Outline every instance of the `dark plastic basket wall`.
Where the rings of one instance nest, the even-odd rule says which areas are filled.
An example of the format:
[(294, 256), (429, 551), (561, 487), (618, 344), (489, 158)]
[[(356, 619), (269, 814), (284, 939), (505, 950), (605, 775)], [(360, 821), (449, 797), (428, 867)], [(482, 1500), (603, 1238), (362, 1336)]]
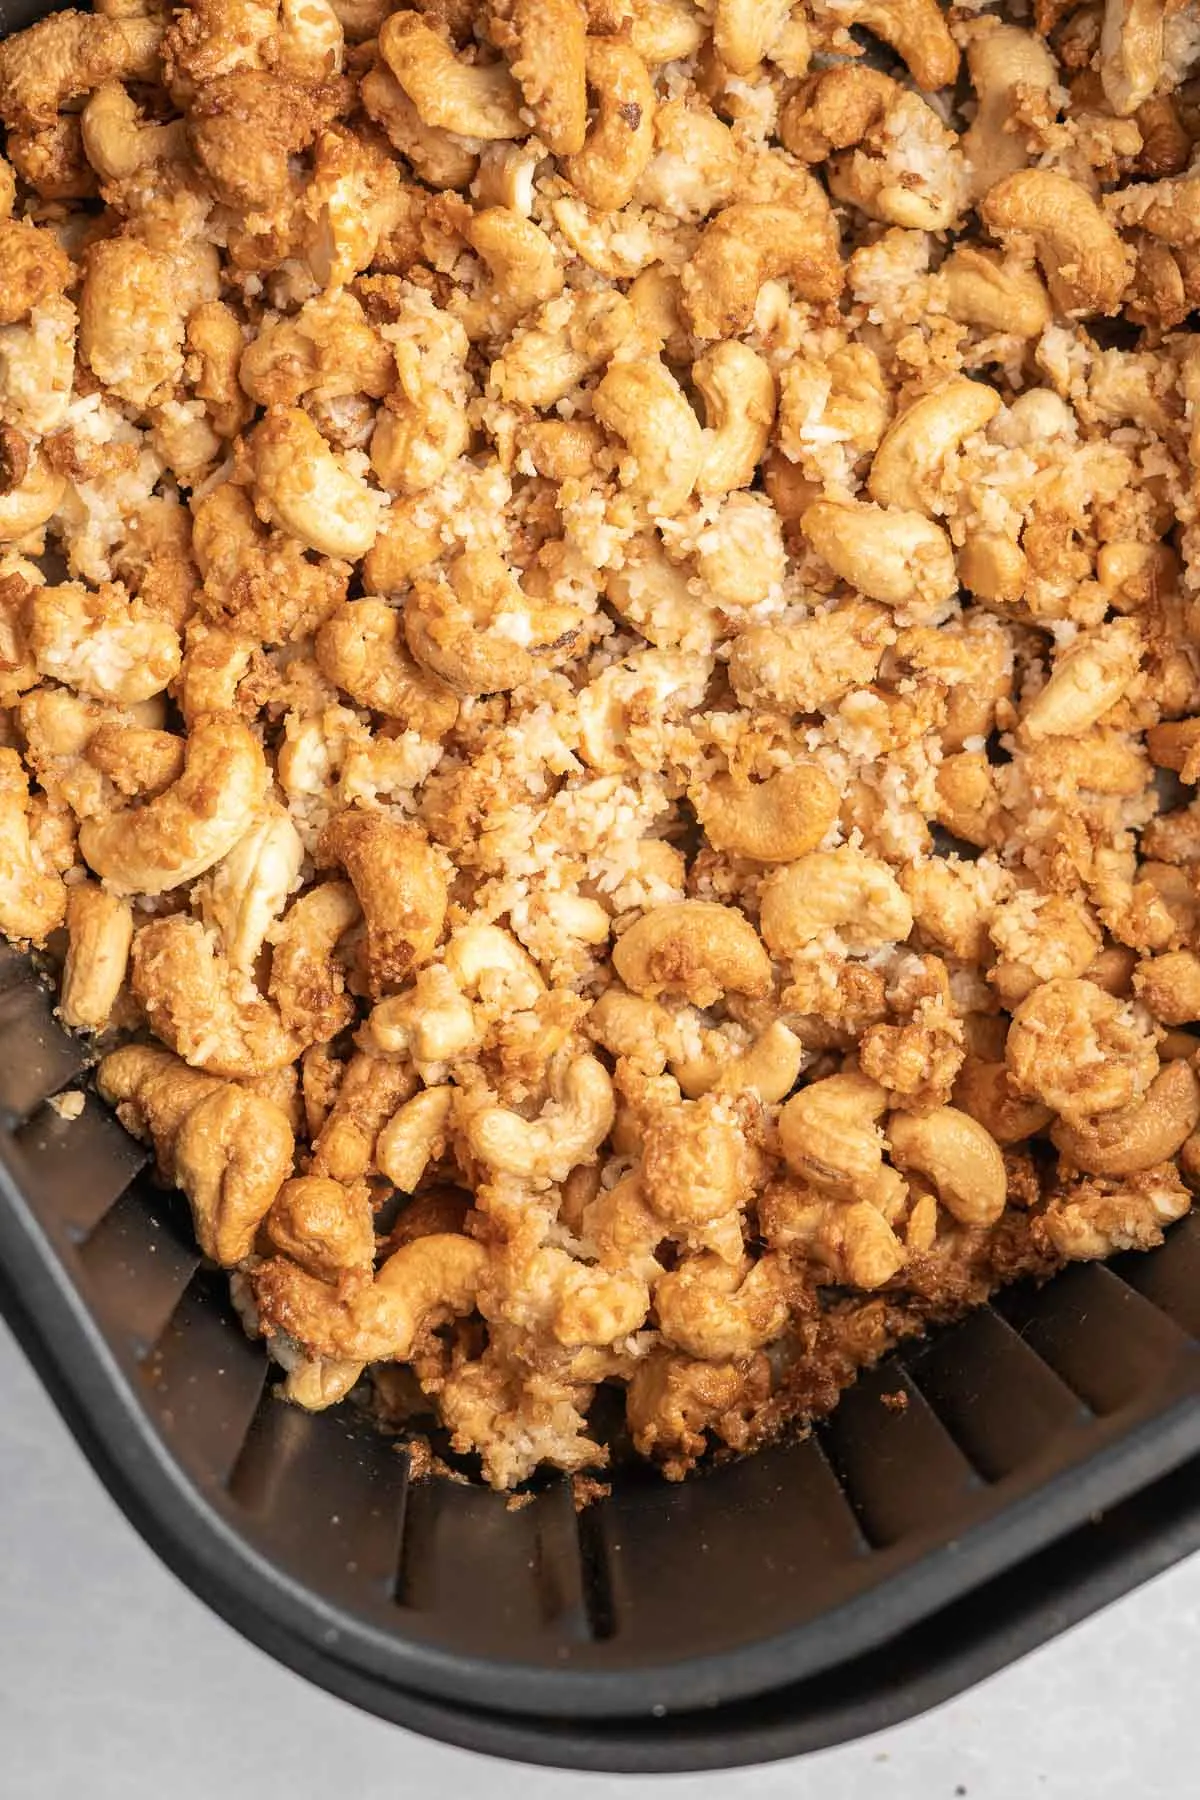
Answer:
[[(45, 1100), (78, 1077), (82, 1051), (54, 1025), (50, 997), (10, 952), (0, 960), (0, 1299), (99, 1470), (147, 1538), (204, 1597), (264, 1647), (346, 1697), (438, 1736), (526, 1758), (611, 1768), (682, 1768), (761, 1759), (873, 1728), (961, 1686), (1200, 1540), (1196, 1455), (1200, 1448), (1200, 1218), (1185, 1220), (1154, 1255), (1074, 1268), (1041, 1291), (1021, 1289), (866, 1377), (814, 1437), (675, 1487), (648, 1473), (619, 1477), (613, 1496), (576, 1516), (566, 1482), (551, 1481), (520, 1511), (490, 1492), (437, 1480), (409, 1484), (405, 1453), (340, 1412), (311, 1417), (276, 1400), (262, 1350), (246, 1340), (228, 1303), (225, 1278), (200, 1262), (182, 1201), (145, 1180), (143, 1153), (92, 1095), (78, 1120), (63, 1120)], [(908, 1397), (903, 1411), (880, 1403), (899, 1389)]]

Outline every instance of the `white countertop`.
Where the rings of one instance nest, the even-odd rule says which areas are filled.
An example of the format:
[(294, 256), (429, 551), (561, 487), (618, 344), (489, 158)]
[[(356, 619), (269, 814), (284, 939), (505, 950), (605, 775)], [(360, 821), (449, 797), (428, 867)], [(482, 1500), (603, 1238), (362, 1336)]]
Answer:
[(0, 1325), (0, 1497), (4, 1552), (0, 1562), (0, 1792), (6, 1800), (311, 1800), (457, 1800), (473, 1787), (491, 1800), (589, 1800), (616, 1793), (627, 1800), (942, 1800), (1164, 1800), (1189, 1800), (1196, 1792), (1196, 1711), (1200, 1689), (1200, 1556), (1196, 1556), (955, 1702), (880, 1736), (797, 1761), (703, 1777), (639, 1778), (570, 1775), (489, 1761), (403, 1733), (312, 1688), (237, 1637), (164, 1570), (107, 1498), (6, 1331)]

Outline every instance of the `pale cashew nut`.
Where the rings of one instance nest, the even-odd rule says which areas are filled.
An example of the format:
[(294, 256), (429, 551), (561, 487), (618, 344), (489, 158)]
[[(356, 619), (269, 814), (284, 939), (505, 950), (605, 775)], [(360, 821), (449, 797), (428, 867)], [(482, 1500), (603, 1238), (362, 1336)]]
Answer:
[(537, 1120), (529, 1121), (502, 1105), (486, 1106), (472, 1115), (466, 1128), (471, 1152), (490, 1169), (531, 1179), (563, 1181), (574, 1166), (591, 1161), (613, 1126), (615, 1107), (611, 1078), (596, 1057), (578, 1055), (568, 1059), (560, 1057), (550, 1069), (550, 1098)]
[(471, 1003), (459, 990), (451, 974), (439, 964), (419, 970), (412, 987), (375, 1005), (358, 1038), (364, 1049), (380, 1056), (411, 1057), (419, 1071), (447, 1062), (477, 1046), (482, 1039)]
[(1027, 340), (1038, 338), (1053, 318), (1053, 307), (1046, 289), (1036, 270), (1011, 258), (1004, 259), (968, 244), (957, 247), (942, 265), (937, 277), (950, 318), (990, 333), (1008, 333)]
[(88, 881), (70, 888), (65, 917), (69, 940), (58, 1011), (62, 1022), (70, 1028), (97, 1032), (105, 1030), (125, 978), (133, 932), (133, 914), (129, 903)]
[(1167, 8), (1166, 0), (1106, 0), (1100, 44), (1100, 73), (1105, 97), (1117, 117), (1128, 117), (1153, 95), (1163, 70), (1164, 51), (1163, 30)]
[(761, 893), (761, 932), (772, 952), (789, 957), (825, 933), (834, 931), (849, 951), (863, 953), (906, 940), (913, 927), (912, 906), (886, 862), (845, 844), (837, 849), (805, 855), (769, 876)]
[(374, 996), (406, 979), (412, 970), (432, 958), (444, 924), (447, 904), (447, 885), (440, 861), (420, 828), (375, 813), (350, 808), (338, 814), (322, 832), (317, 860), (341, 865), (349, 876), (366, 920), (369, 983)]
[(905, 508), (932, 516), (939, 509), (936, 503), (948, 460), (969, 436), (983, 429), (1001, 409), (1001, 395), (986, 383), (956, 376), (916, 400), (889, 425), (875, 453), (866, 485), (873, 500), (885, 506)]
[(715, 0), (713, 23), (713, 45), (718, 60), (734, 75), (745, 76), (752, 74), (780, 36), (788, 20), (791, 0)]
[(531, 128), (522, 118), (522, 95), (505, 62), (466, 64), (457, 57), (452, 47), (415, 12), (396, 11), (384, 23), (379, 34), (379, 51), (401, 87), (410, 96), (424, 124), (485, 141), (527, 137)]
[(330, 556), (355, 560), (369, 552), (381, 527), (387, 498), (350, 470), (329, 447), (309, 415), (298, 407), (272, 408), (248, 436), (247, 449), (256, 512), (265, 523), (278, 525), (312, 550)]
[(58, 873), (42, 863), (31, 834), (30, 800), (27, 776), (19, 753), (11, 748), (0, 748), (0, 929), (9, 939), (42, 945), (49, 934), (64, 922), (69, 895)]
[(371, 1278), (374, 1272), (375, 1243), (374, 1220), (370, 1190), (366, 1183), (347, 1185), (319, 1175), (306, 1175), (283, 1182), (264, 1221), (266, 1234), (275, 1248), (309, 1273), (324, 1281), (335, 1282), (347, 1274)]
[(816, 551), (837, 575), (868, 597), (901, 608), (919, 601), (935, 606), (952, 598), (959, 585), (951, 545), (946, 533), (921, 512), (854, 501), (817, 501), (804, 512), (800, 529)]
[(86, 861), (115, 893), (157, 895), (194, 880), (221, 859), (245, 832), (247, 820), (259, 812), (269, 778), (262, 750), (252, 732), (238, 718), (216, 715), (201, 719), (187, 738), (183, 773), (165, 792), (138, 806), (105, 818), (85, 820), (80, 831), (80, 849)]
[(793, 189), (789, 205), (770, 202), (737, 202), (721, 211), (705, 228), (700, 244), (681, 274), (684, 305), (696, 336), (707, 339), (736, 337), (750, 326), (761, 288), (767, 281), (786, 276), (798, 298), (818, 302), (836, 299), (844, 283), (837, 228), (827, 197), (810, 176), (811, 187)]
[(199, 920), (176, 913), (141, 926), (132, 944), (130, 986), (156, 1036), (192, 1066), (233, 1080), (252, 1078), (293, 1063), (303, 1047), (296, 1035), (285, 1030), (275, 1008), (261, 996), (251, 977), (219, 952), (215, 938)]
[(692, 650), (710, 652), (720, 633), (720, 622), (715, 608), (704, 603), (692, 591), (688, 571), (671, 562), (658, 536), (647, 533), (636, 536), (627, 544), (622, 567), (608, 571), (605, 584), (606, 599), (620, 617), (632, 624), (649, 642), (666, 650), (685, 644)]
[(1135, 620), (1118, 618), (1079, 635), (1069, 649), (1056, 659), (1049, 680), (1022, 712), (1021, 728), (1024, 738), (1034, 742), (1049, 737), (1078, 737), (1101, 719), (1127, 693), (1140, 665), (1144, 647), (1142, 630)]
[(925, 1114), (893, 1113), (886, 1127), (892, 1160), (898, 1168), (923, 1174), (933, 1183), (941, 1203), (961, 1224), (977, 1227), (992, 1226), (1003, 1212), (1007, 1198), (1007, 1177), (1003, 1156), (994, 1138), (975, 1118), (950, 1106), (941, 1106)]
[(637, 362), (613, 363), (592, 394), (595, 417), (625, 444), (628, 452), (620, 467), (621, 482), (644, 501), (655, 516), (671, 516), (681, 510), (695, 486), (703, 462), (704, 438), (698, 419), (677, 381), (657, 357)]
[(533, 1008), (545, 989), (545, 984), (532, 958), (510, 933), (497, 926), (485, 924), (470, 924), (457, 929), (449, 939), (444, 957), (445, 968), (462, 994), (479, 1003), (487, 1014), (502, 1017)]
[(489, 380), (499, 397), (514, 404), (537, 410), (551, 408), (591, 373), (608, 362), (622, 343), (636, 336), (638, 321), (634, 308), (626, 296), (609, 288), (592, 293), (572, 291), (542, 307), (535, 322), (516, 333), (492, 366)]
[(1074, 317), (1116, 313), (1129, 282), (1133, 265), (1132, 256), (1087, 190), (1073, 180), (1050, 169), (1019, 170), (990, 189), (980, 203), (980, 216), (985, 226), (999, 237), (1019, 233), (1031, 235), (1051, 296), (1061, 312)]
[(789, 1316), (781, 1268), (770, 1253), (748, 1267), (728, 1263), (711, 1252), (687, 1258), (677, 1269), (662, 1277), (655, 1287), (655, 1305), (664, 1341), (705, 1360), (722, 1360), (749, 1356), (780, 1335)]
[(445, 1085), (424, 1089), (399, 1107), (381, 1131), (376, 1141), (375, 1160), (382, 1174), (401, 1192), (413, 1193), (429, 1162), (443, 1155), (454, 1090)]
[(1200, 1085), (1188, 1060), (1178, 1060), (1167, 1063), (1136, 1103), (1093, 1120), (1070, 1124), (1062, 1120), (1049, 1133), (1060, 1154), (1078, 1169), (1093, 1175), (1120, 1176), (1141, 1173), (1171, 1160), (1200, 1123)]
[(599, 211), (615, 211), (626, 205), (632, 198), (654, 149), (655, 89), (642, 58), (632, 46), (593, 37), (586, 42), (586, 83), (596, 97), (597, 113), (581, 150), (564, 161), (563, 174), (587, 205)]
[(689, 793), (709, 842), (717, 849), (761, 863), (791, 863), (815, 849), (838, 818), (841, 795), (818, 764), (803, 764), (778, 772), (756, 785), (739, 783), (729, 775), (717, 775)]
[(773, 1021), (749, 1048), (726, 1064), (717, 1076), (712, 1091), (725, 1094), (756, 1093), (766, 1104), (776, 1104), (785, 1099), (795, 1085), (806, 1059), (806, 1050), (799, 1038), (780, 1021)]
[(766, 451), (776, 411), (776, 384), (768, 361), (747, 345), (734, 341), (724, 341), (713, 346), (692, 363), (692, 382), (704, 401), (706, 423), (703, 434), (701, 464), (694, 487), (702, 495), (723, 493), (749, 486)]
[(738, 909), (704, 901), (688, 900), (663, 905), (643, 915), (616, 941), (612, 955), (617, 974), (632, 992), (652, 999), (663, 993), (682, 993), (696, 1006), (709, 1006), (729, 992), (762, 997), (771, 991), (770, 963), (754, 928)]
[(182, 160), (187, 149), (186, 126), (182, 120), (157, 125), (143, 122), (136, 104), (120, 81), (109, 81), (95, 90), (84, 107), (80, 122), (84, 150), (90, 164), (105, 181), (117, 182), (126, 180), (153, 163)]
[(1023, 133), (1012, 129), (1014, 111), (1018, 98), (1040, 93), (1049, 97), (1059, 81), (1056, 61), (1042, 38), (1032, 32), (989, 20), (987, 26), (969, 39), (966, 52), (968, 68), (977, 98), (976, 116), (960, 141), (970, 169), (971, 197), (976, 200), (1004, 178), (1028, 166), (1032, 158)]
[(369, 598), (345, 603), (317, 632), (315, 642), (316, 662), (326, 676), (360, 704), (432, 739), (440, 739), (454, 724), (460, 707), (454, 691), (409, 656), (404, 643), (403, 614), (380, 599)]

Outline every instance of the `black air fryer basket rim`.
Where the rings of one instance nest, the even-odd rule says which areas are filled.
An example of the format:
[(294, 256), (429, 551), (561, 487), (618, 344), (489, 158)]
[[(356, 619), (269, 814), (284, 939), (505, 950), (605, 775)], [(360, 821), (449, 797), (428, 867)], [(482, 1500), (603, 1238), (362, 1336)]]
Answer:
[(862, 1656), (1070, 1531), (1080, 1520), (1122, 1500), (1200, 1451), (1200, 1408), (1191, 1392), (1075, 1470), (1069, 1470), (933, 1556), (926, 1556), (886, 1583), (787, 1634), (708, 1657), (685, 1657), (659, 1668), (634, 1667), (618, 1671), (545, 1668), (452, 1652), (382, 1631), (297, 1580), (244, 1540), (214, 1501), (180, 1466), (146, 1410), (60, 1255), (14, 1183), (4, 1136), (0, 1132), (0, 1264), (8, 1273), (0, 1299), (94, 1465), (139, 1528), (170, 1565), (244, 1630), (259, 1619), (275, 1647), (290, 1637), (349, 1667), (361, 1679), (421, 1693), (443, 1704), (561, 1719), (630, 1717), (662, 1706), (673, 1712), (743, 1700)]
[[(404, 1686), (356, 1655), (356, 1625), (302, 1590), (289, 1596), (287, 1579), (259, 1560), (207, 1505), (144, 1419), (94, 1322), (79, 1304), (50, 1248), (37, 1255), (37, 1235), (11, 1230), (18, 1211), (0, 1204), (0, 1265), (10, 1276), (0, 1287), (0, 1306), (93, 1467), (125, 1515), (172, 1571), (235, 1629), (277, 1660), (351, 1704), (443, 1742), (485, 1754), (556, 1767), (622, 1773), (669, 1773), (742, 1766), (814, 1751), (887, 1728), (938, 1705), (1065, 1630), (1200, 1547), (1200, 1456), (1192, 1459), (882, 1646), (815, 1679), (784, 1686), (748, 1702), (648, 1719), (580, 1719), (519, 1716), (455, 1702), (468, 1688), (440, 1697)], [(0, 1170), (0, 1199), (11, 1201), (9, 1173)]]

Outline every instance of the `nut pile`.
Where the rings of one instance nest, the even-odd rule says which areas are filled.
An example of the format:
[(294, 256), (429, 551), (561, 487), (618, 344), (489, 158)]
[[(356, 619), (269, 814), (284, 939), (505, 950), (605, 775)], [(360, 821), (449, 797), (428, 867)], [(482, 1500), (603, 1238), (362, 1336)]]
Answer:
[(106, 0), (96, 13), (56, 13), (0, 48), (0, 928), (62, 965), (61, 1019), (100, 1038), (98, 1086), (190, 1200), (198, 1238), (305, 1407), (340, 1400), (370, 1368), (389, 1417), (433, 1415), (494, 1486), (608, 1463), (588, 1416), (601, 1386), (622, 1389), (631, 1443), (676, 1478), (709, 1451), (746, 1450), (827, 1410), (861, 1366), (1015, 1277), (1158, 1242), (1200, 1182), (1200, 884), (1200, 342), (1187, 326), (1200, 297), (1200, 6), (1175, 0), (940, 5), (929, 0), (440, 0), (392, 12), (385, 0)]

